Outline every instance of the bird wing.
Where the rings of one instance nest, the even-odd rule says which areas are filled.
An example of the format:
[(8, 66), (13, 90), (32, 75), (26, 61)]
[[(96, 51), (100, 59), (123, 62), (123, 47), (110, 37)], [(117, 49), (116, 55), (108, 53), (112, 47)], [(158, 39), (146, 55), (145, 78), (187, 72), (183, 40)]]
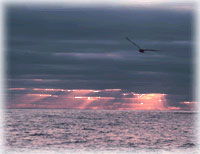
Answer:
[(135, 43), (127, 37), (126, 38), (127, 40), (133, 44), (139, 49), (141, 49), (140, 46)]
[(160, 50), (148, 49), (142, 49), (145, 51), (158, 51)]

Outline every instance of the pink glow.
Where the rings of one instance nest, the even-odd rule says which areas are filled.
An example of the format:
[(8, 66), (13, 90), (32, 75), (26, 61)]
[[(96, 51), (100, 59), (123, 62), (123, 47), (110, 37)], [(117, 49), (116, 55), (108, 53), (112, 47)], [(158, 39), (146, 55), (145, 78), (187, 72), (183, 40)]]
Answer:
[(104, 89), (104, 91), (121, 91), (121, 89)]
[(82, 97), (74, 97), (75, 99), (80, 98), (84, 98)]
[[(155, 93), (143, 94), (139, 94), (132, 92), (125, 92), (120, 89), (105, 89), (101, 90), (83, 89), (57, 89), (33, 88), (32, 93), (26, 94), (22, 94), (18, 97), (17, 97), (12, 100), (13, 104), (9, 105), (8, 108), (64, 108), (87, 109), (102, 109), (125, 110), (175, 110), (188, 109), (192, 109), (195, 103), (196, 102), (181, 102), (186, 106), (182, 108), (178, 107), (169, 106), (166, 98), (167, 94)], [(14, 88), (16, 90), (27, 90), (24, 88)], [(39, 91), (41, 92), (36, 94), (33, 92), (37, 92)], [(54, 93), (59, 91), (63, 93)]]
[(26, 90), (26, 88), (8, 88), (8, 90)]
[(42, 97), (59, 97), (57, 95), (45, 94), (27, 94), (27, 96), (31, 96)]
[(182, 102), (182, 104), (196, 104), (198, 102)]
[(180, 110), (182, 108), (178, 107), (168, 107), (168, 110)]
[(63, 89), (53, 89), (45, 88), (47, 89), (37, 88), (32, 89), (35, 91), (66, 91)]
[(122, 107), (123, 109), (134, 110), (169, 110), (167, 102), (165, 98), (165, 95), (157, 93), (151, 93), (149, 94), (138, 94), (134, 96), (137, 96), (133, 98), (129, 98), (129, 101), (133, 102), (128, 104), (123, 104)]
[(186, 101), (188, 102), (182, 102), (180, 103), (184, 105), (184, 109), (187, 110), (196, 110), (197, 109), (196, 104), (197, 106), (197, 102), (190, 102)]

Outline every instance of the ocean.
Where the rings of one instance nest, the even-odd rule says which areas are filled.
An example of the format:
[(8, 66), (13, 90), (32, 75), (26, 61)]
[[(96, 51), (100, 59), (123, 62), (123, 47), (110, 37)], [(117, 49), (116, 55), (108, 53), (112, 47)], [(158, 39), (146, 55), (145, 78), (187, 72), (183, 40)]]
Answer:
[(31, 153), (168, 153), (172, 153), (176, 152), (185, 153), (198, 153), (197, 146), (197, 130), (195, 126), (196, 120), (196, 112), (166, 111), (138, 111), (116, 110), (87, 110), (65, 109), (8, 109), (5, 113), (5, 120), (6, 122), (4, 139), (5, 139), (4, 153), (27, 153), (28, 150)]

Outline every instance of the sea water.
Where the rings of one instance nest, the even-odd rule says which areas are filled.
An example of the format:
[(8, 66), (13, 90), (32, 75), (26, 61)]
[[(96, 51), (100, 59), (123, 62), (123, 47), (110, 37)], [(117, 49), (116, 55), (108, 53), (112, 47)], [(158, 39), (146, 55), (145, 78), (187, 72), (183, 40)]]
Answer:
[(57, 153), (81, 153), (92, 153), (95, 151), (101, 153), (152, 153), (171, 152), (178, 151), (182, 153), (197, 153), (197, 130), (195, 126), (196, 118), (196, 112), (166, 111), (150, 111), (100, 110), (86, 110), (64, 109), (10, 109), (5, 112), (5, 132), (4, 136), (5, 144), (5, 153), (26, 153), (27, 151), (34, 152), (43, 150), (43, 153), (48, 153), (52, 152)]

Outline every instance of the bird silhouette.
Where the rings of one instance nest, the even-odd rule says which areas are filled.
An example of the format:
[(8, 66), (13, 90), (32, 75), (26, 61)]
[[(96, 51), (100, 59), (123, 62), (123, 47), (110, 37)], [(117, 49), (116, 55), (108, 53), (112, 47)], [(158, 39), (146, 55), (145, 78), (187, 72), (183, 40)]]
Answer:
[(138, 48), (139, 52), (144, 53), (144, 51), (158, 51), (160, 50), (147, 49), (143, 49), (138, 45), (131, 40), (127, 37), (126, 38), (126, 39)]

